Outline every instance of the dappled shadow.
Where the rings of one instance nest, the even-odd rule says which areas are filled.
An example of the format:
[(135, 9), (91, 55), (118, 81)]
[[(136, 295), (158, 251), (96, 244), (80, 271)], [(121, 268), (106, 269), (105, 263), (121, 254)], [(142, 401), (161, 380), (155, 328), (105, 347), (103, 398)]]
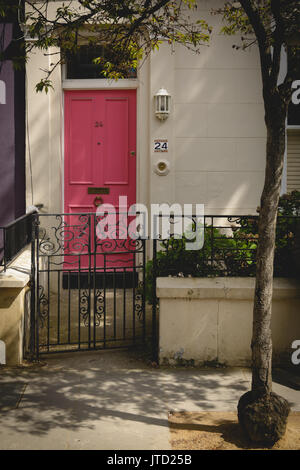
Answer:
[[(45, 435), (52, 429), (76, 430), (80, 428), (95, 429), (95, 423), (102, 419), (119, 422), (124, 421), (155, 425), (163, 428), (168, 427), (168, 411), (174, 409), (179, 411), (184, 409), (195, 410), (199, 409), (216, 410), (225, 408), (234, 409), (240, 395), (248, 389), (248, 383), (242, 377), (225, 369), (214, 371), (194, 369), (154, 369), (132, 357), (113, 352), (109, 355), (101, 353), (78, 354), (58, 359), (50, 359), (47, 366), (20, 370), (10, 369), (0, 372), (0, 384), (14, 379), (28, 384), (20, 405), (8, 421), (7, 416), (10, 412), (0, 413), (0, 427), (2, 431), (10, 429), (18, 433), (29, 433), (33, 435)], [(115, 353), (116, 360), (111, 359)]]

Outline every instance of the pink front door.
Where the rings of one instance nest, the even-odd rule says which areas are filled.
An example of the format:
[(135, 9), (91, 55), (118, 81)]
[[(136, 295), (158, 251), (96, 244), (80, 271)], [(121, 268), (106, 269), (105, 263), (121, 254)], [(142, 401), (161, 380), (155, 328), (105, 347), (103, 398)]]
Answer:
[(64, 213), (86, 213), (95, 212), (98, 205), (103, 202), (112, 204), (118, 209), (119, 195), (127, 196), (128, 207), (136, 202), (136, 90), (115, 90), (111, 91), (65, 91), (65, 154), (64, 177)]

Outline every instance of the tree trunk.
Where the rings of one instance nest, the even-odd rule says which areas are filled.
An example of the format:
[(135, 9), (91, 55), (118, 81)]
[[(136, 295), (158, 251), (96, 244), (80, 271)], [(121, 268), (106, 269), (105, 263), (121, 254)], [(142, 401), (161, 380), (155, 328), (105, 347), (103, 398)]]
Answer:
[(278, 204), (280, 194), (285, 148), (285, 112), (282, 105), (277, 107), (275, 99), (275, 103), (266, 114), (267, 138), (265, 180), (261, 201), (258, 226), (259, 240), (257, 252), (256, 280), (253, 315), (252, 354), (252, 391), (256, 391), (260, 395), (270, 394), (272, 387), (271, 365), (272, 359), (271, 316), (273, 281), (273, 270), (276, 228)]
[(259, 241), (257, 251), (257, 259), (255, 293), (254, 300), (252, 342), (252, 390), (261, 395), (269, 394), (272, 390), (272, 366), (271, 310), (272, 304), (273, 278), (273, 270), (276, 228), (278, 204), (280, 193), (285, 147), (285, 113), (277, 109), (270, 118), (266, 115), (267, 135), (267, 157), (264, 188), (261, 198), (258, 226)]
[(257, 267), (253, 316), (252, 355), (252, 389), (240, 398), (238, 406), (238, 415), (239, 421), (247, 436), (253, 441), (263, 442), (272, 445), (284, 435), (290, 408), (286, 400), (272, 392), (272, 350), (271, 327), (271, 315), (273, 280), (273, 269), (277, 215), (284, 159), (285, 145), (285, 129), (286, 107), (278, 92), (274, 95), (268, 94), (268, 99), (264, 95), (266, 114), (265, 118), (267, 129), (267, 153), (264, 188), (262, 192), (258, 226), (259, 239), (257, 253)]

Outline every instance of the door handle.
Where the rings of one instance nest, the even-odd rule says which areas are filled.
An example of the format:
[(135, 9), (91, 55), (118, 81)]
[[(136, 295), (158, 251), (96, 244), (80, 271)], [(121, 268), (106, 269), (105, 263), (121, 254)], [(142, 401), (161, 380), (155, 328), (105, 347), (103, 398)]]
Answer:
[(100, 206), (103, 202), (103, 200), (100, 196), (96, 196), (93, 202), (95, 207), (96, 207)]

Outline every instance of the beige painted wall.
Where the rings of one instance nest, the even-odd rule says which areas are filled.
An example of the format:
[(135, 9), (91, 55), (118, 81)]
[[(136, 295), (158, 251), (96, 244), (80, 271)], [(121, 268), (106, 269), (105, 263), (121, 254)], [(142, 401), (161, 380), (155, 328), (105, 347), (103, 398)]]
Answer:
[[(201, 364), (214, 361), (231, 366), (248, 366), (251, 362), (252, 317), (255, 279), (251, 278), (157, 278), (157, 294), (159, 298), (159, 352), (160, 362), (172, 364), (191, 361), (196, 364)], [(291, 345), (294, 340), (300, 339), (300, 287), (299, 282), (285, 279), (274, 279), (272, 314), (272, 334), (274, 362), (290, 365), (292, 352)]]
[[(109, 87), (137, 87), (138, 104), (137, 155), (137, 200), (147, 204), (154, 202), (204, 203), (206, 213), (254, 213), (258, 204), (262, 187), (265, 157), (265, 135), (258, 56), (256, 49), (244, 52), (232, 50), (232, 44), (238, 40), (219, 35), (220, 18), (210, 15), (208, 9), (220, 2), (200, 0), (197, 17), (207, 16), (210, 24), (214, 25), (214, 33), (209, 47), (204, 46), (200, 54), (196, 55), (182, 47), (177, 47), (172, 51), (168, 44), (163, 44), (158, 52), (153, 53), (140, 70), (136, 81), (121, 81), (112, 83), (105, 80), (64, 80), (59, 66), (53, 76), (54, 90), (47, 94), (36, 94), (34, 87), (42, 75), (41, 68), (47, 68), (52, 57), (36, 51), (27, 64), (28, 133), (27, 152), (27, 205), (32, 205), (30, 167), (32, 167), (33, 187), (33, 204), (43, 203), (45, 212), (61, 212), (63, 205), (63, 89), (82, 88), (102, 89)], [(163, 123), (154, 116), (154, 95), (163, 86), (172, 94), (172, 111), (170, 117)], [(170, 173), (166, 176), (158, 176), (152, 168), (161, 157), (170, 161)], [(153, 153), (153, 141), (158, 138), (166, 138), (169, 142), (168, 154)]]
[[(25, 296), (28, 289), (29, 275), (10, 268), (5, 272), (0, 273), (0, 340), (4, 342), (6, 353), (6, 365), (18, 365), (22, 363), (23, 357), (24, 314), (25, 310)], [(22, 262), (21, 257), (19, 262)]]
[(23, 357), (23, 328), (24, 306), (24, 301), (25, 289), (10, 288), (8, 289), (0, 288), (0, 339), (6, 344), (6, 365), (18, 365), (22, 363)]

